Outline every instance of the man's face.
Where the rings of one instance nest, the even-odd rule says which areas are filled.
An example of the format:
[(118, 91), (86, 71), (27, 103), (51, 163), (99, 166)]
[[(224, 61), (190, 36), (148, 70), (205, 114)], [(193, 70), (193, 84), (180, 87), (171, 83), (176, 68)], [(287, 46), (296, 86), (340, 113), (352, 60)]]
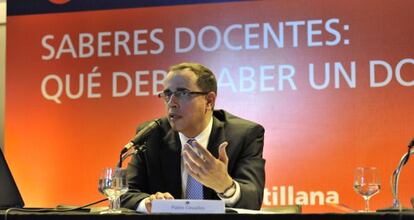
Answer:
[[(186, 97), (177, 97), (176, 95), (172, 95), (168, 102), (166, 102), (167, 117), (170, 124), (173, 129), (182, 133), (189, 138), (194, 137), (200, 133), (207, 125), (210, 119), (212, 105), (208, 101), (206, 95), (197, 95), (193, 94)], [(197, 77), (189, 68), (174, 72), (169, 72), (164, 82), (164, 92), (173, 92), (186, 90), (193, 92), (204, 92), (196, 84)]]

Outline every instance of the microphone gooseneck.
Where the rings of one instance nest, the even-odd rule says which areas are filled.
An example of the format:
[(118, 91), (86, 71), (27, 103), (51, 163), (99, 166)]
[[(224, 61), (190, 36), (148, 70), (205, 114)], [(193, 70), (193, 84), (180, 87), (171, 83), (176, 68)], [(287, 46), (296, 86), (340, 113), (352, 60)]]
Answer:
[(410, 153), (411, 149), (414, 145), (414, 138), (413, 138), (408, 145), (408, 149), (407, 156), (403, 162), (404, 165), (407, 163), (410, 157)]
[[(160, 119), (157, 119), (150, 122), (137, 132), (137, 133), (133, 139), (132, 139), (125, 145), (120, 154), (119, 163), (118, 161), (117, 167), (121, 168), (122, 166), (122, 162), (128, 157), (133, 154), (134, 154), (145, 151), (146, 147), (144, 143), (149, 135), (160, 125)], [(131, 148), (134, 148), (134, 152), (128, 153)]]
[(414, 150), (412, 149), (411, 149), (414, 145), (414, 138), (408, 145), (408, 152), (403, 155), (397, 167), (394, 171), (392, 175), (391, 182), (392, 191), (393, 199), (393, 208), (401, 211), (402, 207), (400, 203), (398, 194), (399, 178), (401, 171), (403, 167), (408, 161), (409, 158), (411, 154), (414, 154)]

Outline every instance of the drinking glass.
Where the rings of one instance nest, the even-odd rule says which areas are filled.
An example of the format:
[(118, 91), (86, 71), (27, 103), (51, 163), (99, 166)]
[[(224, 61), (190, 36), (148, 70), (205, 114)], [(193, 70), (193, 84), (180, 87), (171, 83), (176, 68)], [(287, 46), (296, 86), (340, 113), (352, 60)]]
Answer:
[(101, 214), (110, 213), (121, 213), (120, 204), (120, 196), (128, 191), (127, 179), (126, 174), (126, 170), (118, 168), (105, 168), (100, 175), (98, 187), (98, 191), (108, 198), (109, 202), (109, 206), (108, 210), (102, 211)]
[(365, 207), (364, 211), (369, 213), (369, 201), (371, 197), (379, 192), (381, 187), (380, 178), (378, 170), (376, 167), (357, 167), (355, 171), (355, 175), (353, 187), (356, 193), (357, 193), (363, 197), (365, 202)]

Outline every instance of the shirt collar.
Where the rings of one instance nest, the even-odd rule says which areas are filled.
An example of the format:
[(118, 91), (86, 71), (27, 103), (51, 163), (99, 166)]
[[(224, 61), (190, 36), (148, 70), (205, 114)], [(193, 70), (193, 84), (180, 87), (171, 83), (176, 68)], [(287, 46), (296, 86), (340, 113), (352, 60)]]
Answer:
[[(213, 118), (214, 117), (211, 117), (209, 122), (204, 130), (195, 137), (192, 139), (194, 139), (200, 144), (204, 147), (206, 148), (208, 144), (208, 140), (212, 130)], [(179, 136), (181, 143), (181, 145), (184, 145), (190, 139), (180, 132), (179, 131)]]

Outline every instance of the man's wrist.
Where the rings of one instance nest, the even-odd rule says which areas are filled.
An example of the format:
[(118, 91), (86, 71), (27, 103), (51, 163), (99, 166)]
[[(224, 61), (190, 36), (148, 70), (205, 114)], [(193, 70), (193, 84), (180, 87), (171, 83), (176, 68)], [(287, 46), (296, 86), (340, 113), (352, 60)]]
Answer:
[(145, 197), (147, 198), (142, 199), (139, 203), (137, 207), (136, 211), (144, 213), (148, 213), (148, 211), (146, 207), (146, 203), (145, 205), (146, 201), (150, 198), (149, 197)]
[(236, 190), (236, 185), (234, 180), (232, 180), (232, 184), (221, 193), (218, 193), (219, 196), (223, 198), (230, 198), (235, 194)]

